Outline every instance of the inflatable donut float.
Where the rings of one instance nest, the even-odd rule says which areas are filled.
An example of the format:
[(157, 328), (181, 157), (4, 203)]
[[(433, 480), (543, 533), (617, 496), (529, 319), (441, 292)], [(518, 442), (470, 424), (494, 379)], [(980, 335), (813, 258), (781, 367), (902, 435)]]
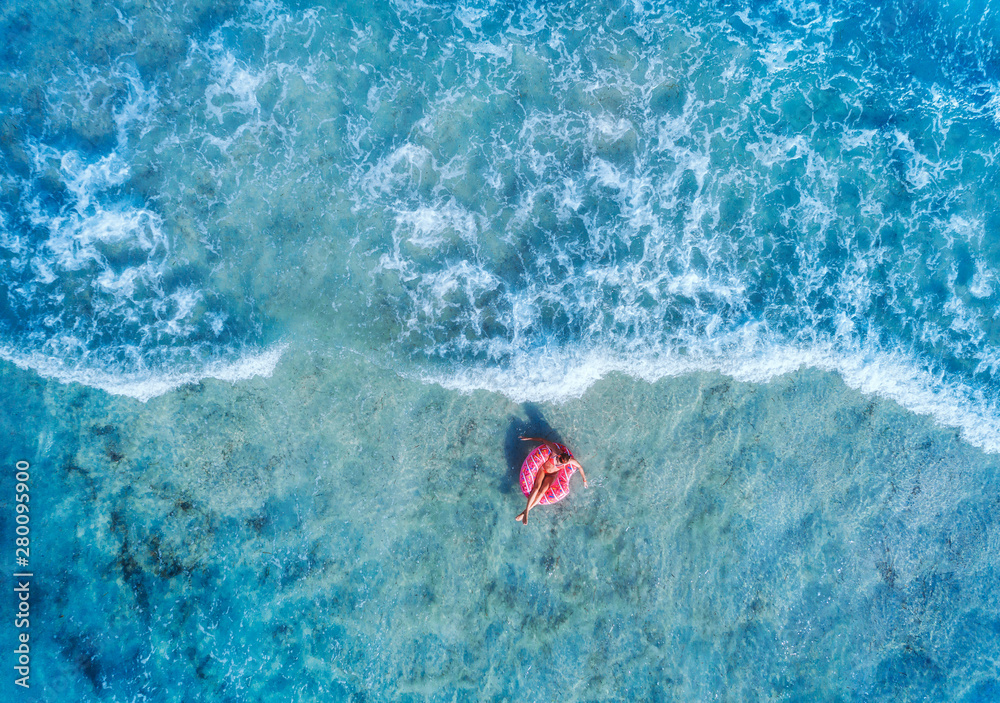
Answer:
[[(531, 451), (523, 462), (520, 473), (520, 484), (522, 491), (526, 497), (530, 495), (538, 468), (550, 457), (551, 451), (548, 445), (540, 445)], [(567, 464), (558, 471), (549, 489), (543, 495), (539, 503), (541, 505), (551, 504), (562, 500), (569, 492), (570, 478), (576, 470), (576, 465)], [(572, 455), (564, 445), (556, 443), (555, 446), (561, 450)]]

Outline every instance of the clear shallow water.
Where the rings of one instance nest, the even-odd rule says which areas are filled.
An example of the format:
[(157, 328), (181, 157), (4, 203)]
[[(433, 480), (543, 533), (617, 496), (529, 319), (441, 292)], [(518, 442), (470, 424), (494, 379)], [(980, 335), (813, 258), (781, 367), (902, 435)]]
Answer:
[[(616, 374), (596, 384), (580, 399), (553, 406), (522, 407), (492, 393), (459, 394), (398, 377), (357, 360), (289, 352), (272, 377), (231, 385), (212, 381), (140, 404), (69, 384), (39, 383), (8, 365), (3, 382), (21, 401), (20, 415), (5, 414), (3, 430), (21, 437), (6, 457), (29, 456), (41, 478), (35, 485), (36, 612), (34, 628), (36, 700), (553, 700), (989, 700), (995, 695), (998, 461), (891, 402), (864, 397), (828, 373), (804, 370), (763, 385), (740, 383), (717, 374), (692, 374), (651, 384)], [(504, 450), (518, 432), (551, 423), (584, 459), (592, 485), (520, 526), (511, 519), (524, 505)], [(43, 428), (36, 436), (20, 429), (25, 420)]]
[[(998, 213), (994, 203), (998, 143), (997, 10), (990, 2), (946, 5), (664, 5), (398, 4), (330, 9), (301, 3), (189, 3), (177, 6), (10, 4), (0, 8), (4, 46), (0, 51), (0, 348), (11, 411), (11, 462), (28, 455), (53, 471), (45, 499), (49, 580), (61, 594), (46, 607), (45, 697), (251, 700), (399, 698), (658, 699), (991, 699), (994, 464), (1000, 438), (997, 392)], [(511, 431), (531, 427), (523, 403), (531, 401), (583, 459), (596, 485), (518, 530)], [(454, 472), (472, 477), (458, 492), (448, 486)]]

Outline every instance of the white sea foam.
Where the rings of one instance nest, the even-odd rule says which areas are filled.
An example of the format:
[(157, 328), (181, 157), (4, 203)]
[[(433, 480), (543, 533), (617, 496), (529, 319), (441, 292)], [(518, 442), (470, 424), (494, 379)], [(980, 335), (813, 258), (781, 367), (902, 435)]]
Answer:
[(974, 296), (981, 299), (989, 297), (994, 292), (994, 286), (997, 281), (997, 274), (991, 269), (981, 260), (975, 261), (975, 272), (973, 280), (969, 288), (969, 292)]
[(362, 176), (358, 180), (358, 189), (363, 191), (368, 198), (375, 198), (384, 193), (389, 193), (398, 187), (412, 184), (421, 185), (423, 173), (432, 173), (436, 171), (434, 160), (429, 150), (425, 147), (406, 142), (383, 158)]
[[(64, 151), (36, 142), (29, 142), (35, 179), (58, 180), (66, 197), (56, 205), (43, 193), (27, 195), (21, 202), (24, 218), (34, 229), (21, 236), (4, 232), (0, 245), (17, 256), (11, 269), (30, 275), (9, 287), (9, 297), (18, 308), (39, 311), (21, 320), (24, 332), (0, 346), (0, 358), (63, 382), (77, 382), (144, 401), (181, 385), (212, 377), (234, 381), (271, 372), (280, 355), (280, 348), (251, 353), (233, 361), (232, 347), (213, 348), (203, 340), (210, 334), (217, 338), (224, 332), (227, 313), (212, 309), (219, 302), (195, 285), (168, 284), (165, 280), (174, 264), (171, 241), (163, 218), (154, 210), (136, 205), (119, 190), (130, 180), (131, 168), (117, 152), (88, 157), (75, 150)], [(216, 361), (200, 362), (215, 355)]]
[(504, 42), (499, 45), (489, 42), (483, 41), (469, 44), (468, 49), (478, 56), (489, 56), (497, 59), (501, 59), (505, 62), (510, 63), (512, 56), (512, 47), (510, 43)]
[(769, 71), (773, 72), (789, 70), (795, 63), (795, 59), (789, 59), (791, 54), (801, 52), (803, 48), (801, 40), (796, 40), (792, 42), (776, 42), (767, 47), (761, 57), (762, 62), (766, 65)]
[[(224, 120), (223, 103), (227, 112), (233, 110), (249, 115), (260, 108), (256, 92), (266, 78), (262, 73), (252, 71), (240, 63), (232, 53), (223, 49), (221, 43), (221, 38), (217, 37), (211, 47), (218, 55), (212, 65), (213, 82), (206, 87), (205, 94), (206, 109), (219, 123)], [(227, 97), (230, 99), (224, 102), (216, 99)]]
[[(132, 297), (137, 280), (153, 283), (161, 277), (170, 248), (170, 241), (163, 227), (162, 219), (155, 211), (121, 202), (103, 203), (101, 194), (127, 181), (131, 169), (115, 152), (88, 164), (76, 151), (61, 152), (46, 145), (34, 145), (34, 165), (39, 174), (56, 163), (65, 188), (73, 197), (69, 206), (54, 214), (44, 206), (38, 198), (26, 203), (25, 212), (33, 226), (49, 231), (43, 245), (33, 252), (32, 265), (41, 283), (52, 283), (63, 273), (91, 268), (95, 270), (95, 283), (119, 301)], [(107, 257), (108, 246), (120, 253), (135, 252), (137, 264), (114, 267)]]
[(547, 350), (533, 356), (523, 355), (504, 367), (473, 366), (441, 372), (426, 371), (414, 375), (421, 380), (465, 393), (481, 390), (501, 393), (515, 402), (564, 402), (581, 396), (596, 382), (615, 371), (652, 383), (661, 379), (696, 372), (718, 372), (743, 382), (766, 383), (777, 377), (808, 367), (839, 374), (848, 386), (866, 394), (887, 398), (915, 413), (930, 416), (940, 424), (958, 429), (966, 441), (990, 453), (1000, 453), (1000, 410), (967, 385), (932, 374), (903, 354), (855, 348), (847, 351), (831, 341), (807, 346), (763, 342), (758, 329), (750, 328), (736, 344), (733, 338), (708, 341), (682, 355), (671, 353), (623, 355), (603, 350)]
[(477, 233), (480, 229), (479, 218), (452, 202), (448, 202), (437, 208), (427, 207), (420, 207), (413, 210), (404, 210), (396, 213), (396, 221), (401, 231), (407, 233), (407, 240), (413, 245), (422, 249), (434, 249), (449, 239), (452, 232), (470, 243), (475, 242)]
[(759, 162), (767, 168), (783, 164), (790, 160), (801, 158), (809, 151), (804, 136), (798, 135), (792, 137), (777, 135), (771, 135), (766, 142), (761, 142), (748, 145), (747, 150), (754, 154)]
[(114, 111), (113, 116), (116, 125), (118, 142), (121, 146), (129, 142), (129, 131), (133, 126), (138, 125), (138, 136), (142, 136), (149, 132), (156, 124), (157, 111), (160, 105), (157, 89), (155, 85), (150, 86), (143, 81), (134, 67), (124, 64), (118, 73), (129, 85), (128, 98), (121, 107)]
[(145, 402), (183, 386), (198, 383), (207, 379), (216, 379), (234, 384), (255, 377), (270, 377), (288, 345), (281, 343), (263, 350), (247, 353), (232, 361), (219, 359), (208, 362), (194, 370), (157, 370), (141, 368), (125, 371), (110, 371), (105, 367), (89, 367), (84, 364), (73, 365), (61, 359), (38, 352), (25, 353), (7, 346), (0, 346), (0, 358), (14, 364), (20, 368), (31, 370), (44, 377), (51, 378), (67, 384), (76, 383)]

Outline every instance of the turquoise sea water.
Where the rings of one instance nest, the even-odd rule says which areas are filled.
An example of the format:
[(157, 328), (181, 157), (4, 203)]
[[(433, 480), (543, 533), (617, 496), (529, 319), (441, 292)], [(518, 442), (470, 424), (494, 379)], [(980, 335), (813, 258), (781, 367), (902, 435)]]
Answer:
[[(0, 2), (0, 384), (2, 394), (4, 607), (14, 613), (14, 463), (32, 464), (32, 689), (13, 686), (15, 627), (3, 621), (4, 689), (37, 701), (698, 701), (997, 700), (1000, 422), (1000, 7), (995, 3), (413, 3), (191, 2)], [(527, 433), (567, 442), (593, 484), (515, 524), (524, 501), (516, 481)]]

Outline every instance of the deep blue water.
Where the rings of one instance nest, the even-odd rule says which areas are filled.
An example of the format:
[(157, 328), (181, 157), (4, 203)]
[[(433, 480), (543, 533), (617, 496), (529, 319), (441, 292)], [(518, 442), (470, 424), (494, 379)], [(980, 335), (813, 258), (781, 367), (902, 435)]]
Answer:
[[(0, 347), (11, 464), (25, 458), (52, 476), (40, 496), (48, 569), (37, 700), (608, 700), (992, 700), (996, 695), (996, 457), (1000, 447), (1000, 8), (996, 3), (416, 3), (192, 2), (0, 3)], [(519, 462), (511, 428), (558, 431), (593, 468), (598, 488), (521, 531), (508, 517), (521, 497), (503, 477)], [(458, 470), (482, 477), (457, 491), (444, 479)]]

